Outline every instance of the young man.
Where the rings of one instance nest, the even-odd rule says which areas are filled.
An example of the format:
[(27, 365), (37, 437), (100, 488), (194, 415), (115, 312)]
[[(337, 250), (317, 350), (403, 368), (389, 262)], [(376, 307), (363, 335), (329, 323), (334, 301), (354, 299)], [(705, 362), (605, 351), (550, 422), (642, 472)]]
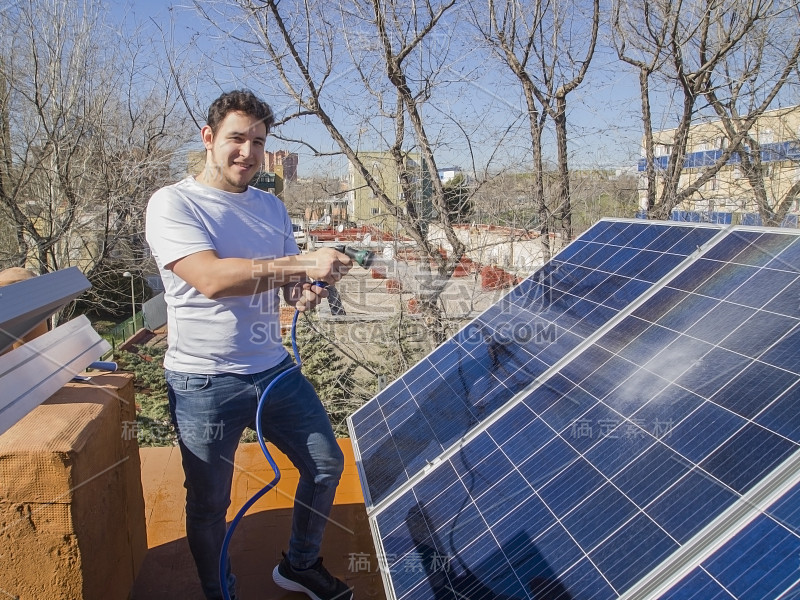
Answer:
[[(148, 203), (146, 226), (147, 239), (163, 279), (168, 310), (168, 350), (164, 360), (171, 416), (177, 431), (185, 474), (187, 537), (207, 599), (223, 599), (218, 565), (230, 499), (235, 450), (245, 426), (255, 427), (256, 404), (268, 383), (294, 363), (280, 342), (279, 292), (300, 311), (310, 310), (327, 294), (323, 287), (310, 284), (313, 280), (334, 284), (352, 266), (349, 257), (327, 248), (300, 256), (285, 207), (276, 196), (248, 186), (263, 162), (266, 136), (274, 121), (270, 107), (247, 90), (224, 94), (212, 103), (201, 135), (207, 154), (203, 173), (157, 191)], [(288, 551), (272, 575), (279, 586), (322, 600), (349, 600), (353, 595), (344, 583), (328, 574), (318, 555), (324, 528), (344, 464), (325, 411), (310, 383), (299, 373), (293, 373), (272, 390), (263, 413), (262, 429), (266, 437), (290, 458), (300, 472)], [(235, 599), (235, 579), (228, 568), (226, 587)]]

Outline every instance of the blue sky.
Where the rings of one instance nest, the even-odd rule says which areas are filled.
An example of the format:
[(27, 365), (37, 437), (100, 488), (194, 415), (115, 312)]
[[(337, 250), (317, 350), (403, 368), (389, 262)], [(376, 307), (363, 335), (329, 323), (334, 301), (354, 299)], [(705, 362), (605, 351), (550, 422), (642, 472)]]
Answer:
[[(465, 127), (474, 127), (474, 147), (479, 163), (485, 163), (494, 152), (493, 168), (508, 167), (524, 169), (529, 159), (530, 141), (520, 86), (509, 72), (496, 68), (484, 69), (485, 56), (472, 49), (467, 40), (458, 40), (465, 54), (453, 63), (453, 79), (458, 79), (457, 70), (483, 71), (480, 78), (467, 77), (453, 85), (458, 87), (458, 93), (424, 109), (426, 117), (440, 124), (443, 139), (448, 140), (452, 127), (447, 118), (456, 115)], [(600, 48), (595, 56), (593, 66), (583, 84), (569, 96), (569, 126), (571, 167), (632, 168), (638, 159), (641, 130), (636, 74), (622, 67), (609, 50)], [(190, 44), (196, 59), (215, 71), (216, 82), (209, 82), (198, 89), (196, 99), (199, 106), (205, 106), (223, 89), (250, 87), (270, 101), (279, 116), (289, 109), (273, 96), (268, 89), (275, 78), (268, 68), (261, 67), (246, 71), (211, 65), (207, 56), (203, 59), (201, 50), (222, 62), (231, 60), (231, 50), (238, 51), (200, 18), (188, 1), (166, 4), (153, 0), (133, 2), (127, 19), (151, 27), (153, 21), (172, 31), (175, 42), (184, 53)], [(341, 158), (315, 158), (303, 144), (270, 139), (268, 149), (276, 150), (283, 147), (300, 155), (300, 176), (316, 174), (344, 175), (347, 163)], [(327, 134), (313, 117), (281, 127), (278, 133), (290, 138), (305, 140), (321, 150), (335, 150)], [(437, 152), (437, 163), (443, 166), (457, 165), (466, 170), (471, 168), (466, 144), (458, 139), (457, 132)], [(359, 98), (350, 96), (344, 83), (332, 98), (333, 103), (340, 102), (351, 114), (359, 111), (353, 106)], [(366, 140), (361, 149), (374, 149), (375, 142), (370, 143), (368, 136), (377, 134), (376, 120), (367, 120), (361, 127)], [(552, 134), (545, 137), (547, 159), (556, 159)], [(498, 151), (491, 140), (510, 127), (511, 131)], [(332, 107), (332, 112), (345, 122), (354, 118)], [(348, 124), (354, 129), (360, 125), (354, 121)]]

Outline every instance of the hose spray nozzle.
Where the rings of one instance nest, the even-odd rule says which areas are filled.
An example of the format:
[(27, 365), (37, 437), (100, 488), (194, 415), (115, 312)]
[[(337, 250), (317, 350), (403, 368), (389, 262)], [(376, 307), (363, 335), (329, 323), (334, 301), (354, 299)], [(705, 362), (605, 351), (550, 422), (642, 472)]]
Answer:
[(336, 245), (333, 249), (348, 256), (356, 263), (363, 268), (368, 269), (371, 267), (374, 259), (374, 253), (368, 250), (354, 248), (343, 245)]

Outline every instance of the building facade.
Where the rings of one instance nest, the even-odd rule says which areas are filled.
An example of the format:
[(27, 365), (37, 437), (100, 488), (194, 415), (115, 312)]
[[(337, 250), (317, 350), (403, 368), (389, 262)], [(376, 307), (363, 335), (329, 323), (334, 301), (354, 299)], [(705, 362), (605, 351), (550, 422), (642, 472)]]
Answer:
[[(754, 125), (750, 135), (759, 143), (763, 172), (763, 180), (768, 202), (773, 207), (787, 201), (790, 207), (783, 221), (782, 226), (797, 227), (800, 210), (800, 105), (765, 112)], [(689, 198), (673, 210), (672, 218), (676, 220), (704, 221), (739, 224), (761, 225), (762, 221), (756, 202), (755, 192), (741, 166), (741, 159), (738, 153), (734, 153), (718, 173)], [(703, 173), (704, 169), (714, 164), (728, 147), (728, 139), (721, 121), (711, 121), (691, 126), (678, 189), (684, 189), (690, 185)], [(675, 129), (654, 132), (656, 173), (662, 172), (667, 166), (675, 135)], [(640, 210), (646, 213), (647, 196), (646, 162), (643, 157), (638, 163)], [(657, 190), (663, 184), (657, 175)]]
[(291, 153), (285, 150), (279, 150), (275, 152), (265, 151), (265, 157), (264, 170), (275, 174), (285, 181), (292, 182), (297, 180), (297, 170), (299, 162), (299, 156), (295, 153)]
[[(368, 186), (365, 179), (351, 163), (348, 167), (348, 182), (350, 190), (347, 195), (348, 211), (356, 225), (375, 227), (392, 234), (399, 234), (402, 230), (402, 225), (380, 199)], [(394, 159), (389, 152), (359, 152), (358, 156), (389, 199), (396, 206), (403, 207), (406, 202), (400, 182), (400, 176)], [(417, 154), (410, 154), (405, 157), (404, 169), (410, 174), (417, 214), (424, 222), (432, 217), (430, 174)]]

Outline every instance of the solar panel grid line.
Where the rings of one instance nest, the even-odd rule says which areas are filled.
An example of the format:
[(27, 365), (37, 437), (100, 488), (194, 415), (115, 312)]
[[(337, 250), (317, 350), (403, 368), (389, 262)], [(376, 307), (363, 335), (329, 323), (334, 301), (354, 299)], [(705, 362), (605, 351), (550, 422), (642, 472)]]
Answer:
[[(601, 337), (619, 321), (635, 310), (659, 290), (660, 286), (654, 285), (647, 291), (583, 341), (575, 348), (563, 356), (560, 360), (531, 382), (531, 384), (518, 392), (502, 407), (482, 421), (439, 455), (438, 460), (430, 461), (426, 468), (410, 476), (405, 483), (394, 490), (377, 504), (368, 501), (367, 508), (369, 514), (378, 514), (383, 507), (387, 506), (445, 461), (462, 447), (479, 435), (488, 427), (499, 419), (531, 393), (533, 390), (590, 346)], [(667, 280), (690, 265), (683, 263), (673, 269), (663, 278)], [(724, 236), (724, 232), (720, 232), (703, 247), (709, 247)], [(355, 449), (357, 464), (361, 461), (361, 447)], [(368, 495), (369, 486), (364, 484), (365, 495)], [(357, 438), (352, 430), (351, 437)], [(349, 425), (353, 422), (348, 420)]]
[(800, 481), (800, 450), (798, 450), (765, 477), (735, 503), (711, 521), (673, 554), (620, 596), (620, 600), (637, 600), (658, 597), (669, 590), (691, 571), (718, 550), (730, 539), (760, 515), (764, 513), (790, 489)]

